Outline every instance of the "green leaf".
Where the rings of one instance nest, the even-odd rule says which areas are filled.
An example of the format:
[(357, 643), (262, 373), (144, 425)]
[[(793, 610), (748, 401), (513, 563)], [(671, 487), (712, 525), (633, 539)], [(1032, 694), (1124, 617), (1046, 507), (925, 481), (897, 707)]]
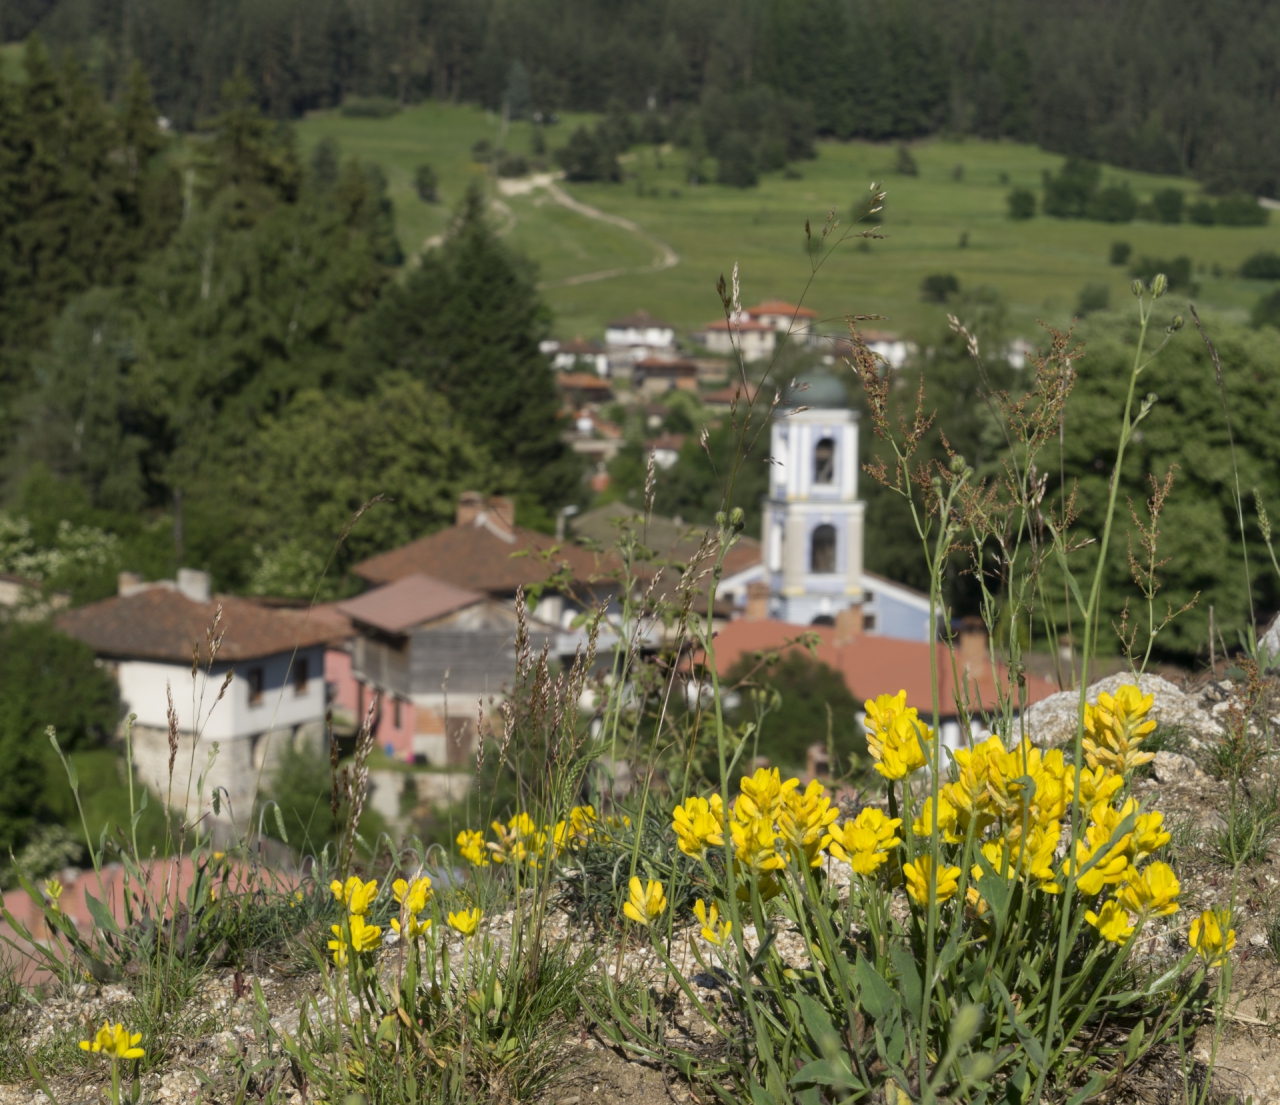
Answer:
[(814, 1084), (827, 1085), (845, 1089), (864, 1089), (863, 1085), (853, 1074), (846, 1058), (841, 1062), (821, 1058), (811, 1062), (800, 1068), (792, 1078), (792, 1085), (799, 1086)]
[(1139, 1054), (1145, 1034), (1145, 1021), (1138, 1020), (1130, 1035), (1126, 1048), (1126, 1066), (1131, 1065)]
[(816, 1052), (828, 1059), (844, 1058), (841, 1039), (825, 1009), (811, 995), (801, 992), (795, 997), (803, 1019), (805, 1028), (813, 1042)]
[(123, 935), (112, 913), (105, 905), (86, 890), (85, 895), (86, 905), (95, 923), (99, 928), (118, 936)]
[(858, 990), (858, 1000), (863, 1010), (877, 1022), (888, 1015), (898, 1004), (897, 996), (891, 987), (860, 953), (859, 953), (855, 970)]
[(751, 1096), (752, 1105), (777, 1105), (777, 1103), (772, 1095), (762, 1086), (757, 1082), (752, 1080), (749, 1089)]
[(283, 817), (281, 810), (278, 804), (273, 804), (273, 810), (275, 823), (281, 839), (283, 843), (288, 844), (288, 840)]
[(1105, 1075), (1101, 1073), (1095, 1073), (1084, 1087), (1067, 1100), (1067, 1105), (1081, 1105), (1098, 1093), (1105, 1081)]
[(1044, 1053), (1040, 1042), (1027, 1028), (1017, 1013), (1005, 985), (997, 975), (993, 974), (991, 978), (992, 984), (1000, 996), (1005, 1006), (1008, 1018), (1031, 1062), (1042, 1070), (1044, 1066)]
[(920, 973), (920, 968), (911, 952), (905, 947), (895, 946), (890, 949), (890, 956), (907, 1009), (913, 1015), (920, 1009), (923, 999), (923, 984)]

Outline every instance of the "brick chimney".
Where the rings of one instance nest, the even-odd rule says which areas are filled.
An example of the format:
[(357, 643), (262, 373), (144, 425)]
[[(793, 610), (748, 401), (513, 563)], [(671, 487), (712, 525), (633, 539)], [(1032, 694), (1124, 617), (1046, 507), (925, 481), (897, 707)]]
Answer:
[(863, 614), (861, 605), (852, 605), (840, 611), (835, 616), (835, 641), (837, 645), (846, 644), (863, 633), (864, 629)]
[(144, 589), (144, 579), (141, 573), (129, 571), (119, 571), (118, 576), (118, 595), (125, 597), (135, 594)]
[(990, 661), (987, 630), (985, 624), (979, 616), (970, 615), (960, 619), (956, 632), (956, 652), (958, 662), (962, 670), (975, 676), (988, 668)]
[(512, 498), (496, 495), (489, 498), (487, 508), (491, 521), (510, 533), (514, 533), (515, 523), (515, 505)]
[(472, 525), (485, 507), (484, 497), (481, 493), (473, 491), (465, 491), (460, 494), (457, 508), (455, 521), (458, 526)]
[(769, 616), (769, 603), (770, 591), (769, 582), (762, 580), (748, 582), (746, 590), (746, 600), (744, 616), (744, 621), (756, 621), (767, 620)]

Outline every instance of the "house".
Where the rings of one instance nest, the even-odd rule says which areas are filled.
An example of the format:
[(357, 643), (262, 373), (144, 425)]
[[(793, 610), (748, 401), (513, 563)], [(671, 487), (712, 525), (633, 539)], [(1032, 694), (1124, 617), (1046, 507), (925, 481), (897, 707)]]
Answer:
[(717, 390), (703, 394), (702, 399), (703, 405), (710, 410), (727, 412), (734, 408), (741, 412), (745, 412), (748, 405), (754, 401), (759, 390), (758, 386), (739, 382)]
[(581, 336), (576, 336), (572, 341), (564, 342), (549, 340), (540, 343), (540, 350), (551, 357), (552, 366), (556, 371), (567, 372), (592, 372), (601, 377), (607, 377), (609, 373), (609, 363), (607, 351), (599, 343), (585, 341)]
[(645, 310), (637, 310), (631, 316), (608, 323), (605, 332), (605, 341), (611, 353), (623, 354), (633, 362), (653, 354), (670, 353), (674, 348), (675, 329), (667, 323), (651, 316)]
[(644, 395), (659, 395), (675, 389), (697, 392), (698, 367), (689, 360), (667, 358), (647, 357), (637, 362), (632, 371), (632, 387)]
[[(230, 595), (211, 596), (208, 573), (182, 568), (176, 581), (145, 583), (130, 573), (122, 573), (117, 596), (58, 614), (54, 623), (65, 633), (89, 645), (117, 678), (124, 710), (137, 716), (132, 729), (133, 757), (141, 779), (156, 796), (172, 795), (175, 810), (188, 819), (210, 813), (213, 790), (220, 790), (219, 818), (247, 825), (261, 776), (287, 748), (320, 741), (327, 704), (324, 654), (346, 634), (345, 624), (330, 613), (278, 608)], [(169, 746), (171, 718), (176, 730), (176, 757)], [(202, 796), (197, 794), (198, 776), (205, 774)], [(218, 755), (207, 763), (215, 741)]]
[(694, 337), (710, 352), (735, 357), (740, 353), (744, 362), (751, 363), (769, 358), (776, 351), (777, 331), (774, 326), (749, 318), (732, 323), (723, 319), (709, 324)]
[(818, 316), (816, 311), (778, 299), (771, 299), (748, 309), (747, 313), (752, 320), (770, 327), (779, 334), (788, 334), (794, 338), (807, 338)]
[(564, 434), (563, 438), (573, 450), (589, 458), (598, 464), (602, 462), (607, 465), (617, 454), (623, 444), (623, 431), (618, 425), (603, 418), (589, 408), (583, 408), (575, 415), (571, 429)]
[[(997, 705), (997, 684), (1007, 688), (1010, 674), (1004, 664), (997, 664), (993, 674), (985, 631), (962, 632), (956, 644), (955, 668), (947, 646), (941, 642), (889, 639), (859, 632), (854, 609), (849, 616), (838, 617), (835, 626), (809, 626), (770, 620), (737, 620), (725, 626), (715, 638), (715, 667), (720, 676), (726, 674), (740, 658), (758, 653), (808, 651), (802, 637), (816, 639), (815, 659), (838, 671), (858, 702), (905, 689), (908, 706), (915, 706), (926, 720), (932, 713), (931, 648), (937, 663), (942, 739), (952, 750), (962, 746), (963, 732), (955, 702), (957, 693), (967, 702), (971, 717)], [(1025, 674), (1028, 705), (1046, 698), (1060, 690), (1055, 680), (1029, 674)]]
[(652, 455), (655, 466), (665, 471), (673, 467), (678, 459), (686, 438), (684, 434), (666, 433), (647, 443), (645, 447), (646, 456)]
[[(454, 767), (469, 764), (476, 751), (478, 699), (486, 712), (509, 684), (515, 669), (516, 614), (513, 604), (415, 572), (337, 605), (357, 630), (352, 649), (352, 671), (363, 691), (380, 694), (376, 736), (387, 754), (407, 761)], [(555, 634), (558, 627), (530, 618), (530, 646), (536, 651)]]
[(605, 403), (613, 399), (613, 391), (608, 379), (591, 373), (575, 372), (560, 373), (556, 378), (557, 385), (565, 399), (573, 406), (579, 406), (585, 403)]

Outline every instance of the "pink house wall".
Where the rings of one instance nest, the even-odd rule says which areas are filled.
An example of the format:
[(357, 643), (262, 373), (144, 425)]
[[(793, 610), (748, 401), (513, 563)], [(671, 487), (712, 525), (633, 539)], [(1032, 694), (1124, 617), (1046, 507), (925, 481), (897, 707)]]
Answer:
[[(325, 652), (325, 679), (329, 689), (330, 705), (358, 723), (362, 721), (372, 699), (373, 689), (354, 677), (351, 654), (342, 650), (330, 649)], [(396, 758), (413, 762), (413, 736), (415, 729), (415, 708), (411, 702), (383, 696), (375, 719), (374, 732), (376, 746)]]

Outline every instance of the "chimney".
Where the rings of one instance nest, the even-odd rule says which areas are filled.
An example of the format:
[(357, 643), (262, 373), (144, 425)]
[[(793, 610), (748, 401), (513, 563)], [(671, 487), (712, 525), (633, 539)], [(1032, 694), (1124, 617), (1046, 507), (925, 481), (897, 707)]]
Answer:
[(119, 596), (124, 597), (134, 594), (143, 588), (144, 579), (141, 573), (129, 571), (119, 571), (117, 579), (117, 592)]
[(471, 491), (463, 491), (459, 497), (455, 521), (457, 526), (464, 526), (474, 524), (475, 520), (484, 509), (484, 497), (479, 492)]
[(211, 593), (211, 580), (208, 572), (194, 569), (180, 568), (177, 573), (177, 590), (193, 602), (206, 603), (210, 601)]
[(748, 582), (746, 589), (746, 600), (744, 616), (744, 621), (756, 621), (767, 620), (769, 616), (769, 607), (770, 587), (768, 582), (763, 580)]
[(863, 614), (861, 605), (854, 604), (840, 611), (835, 616), (835, 645), (841, 645), (846, 644), (861, 635), (864, 630)]
[(975, 676), (989, 666), (988, 634), (985, 624), (979, 616), (970, 615), (960, 619), (956, 632), (956, 648), (957, 658), (962, 670)]
[(509, 533), (514, 533), (515, 523), (515, 506), (512, 498), (496, 495), (489, 498), (487, 508), (491, 520)]

